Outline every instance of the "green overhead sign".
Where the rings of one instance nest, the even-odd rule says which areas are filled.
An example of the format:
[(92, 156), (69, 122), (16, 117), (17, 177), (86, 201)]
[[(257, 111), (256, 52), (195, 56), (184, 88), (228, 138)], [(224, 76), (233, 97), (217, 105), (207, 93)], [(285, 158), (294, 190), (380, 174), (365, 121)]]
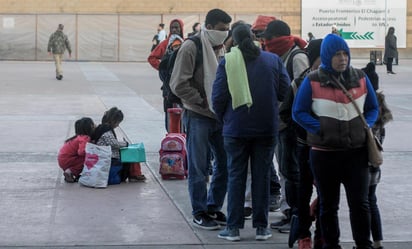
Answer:
[(339, 31), (343, 39), (348, 40), (374, 40), (374, 36), (373, 38), (374, 32), (365, 32), (363, 35), (358, 33), (359, 32), (344, 32), (343, 29), (340, 29)]

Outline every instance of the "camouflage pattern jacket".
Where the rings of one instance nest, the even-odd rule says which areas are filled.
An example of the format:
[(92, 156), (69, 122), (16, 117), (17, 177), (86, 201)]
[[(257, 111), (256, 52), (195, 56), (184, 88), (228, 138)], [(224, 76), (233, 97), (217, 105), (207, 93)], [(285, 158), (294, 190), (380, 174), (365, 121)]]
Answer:
[(62, 31), (58, 30), (57, 31), (53, 33), (50, 37), (47, 50), (48, 52), (52, 52), (54, 54), (64, 54), (66, 47), (70, 55), (72, 53), (70, 43), (67, 37)]

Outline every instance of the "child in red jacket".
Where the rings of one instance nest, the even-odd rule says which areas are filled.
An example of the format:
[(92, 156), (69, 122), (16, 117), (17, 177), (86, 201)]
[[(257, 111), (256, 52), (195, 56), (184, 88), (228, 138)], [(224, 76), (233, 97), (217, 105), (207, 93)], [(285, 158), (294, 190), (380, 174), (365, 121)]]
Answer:
[(66, 182), (72, 183), (77, 181), (83, 168), (85, 157), (85, 147), (87, 142), (90, 142), (90, 137), (94, 130), (95, 125), (92, 119), (87, 117), (83, 117), (75, 122), (75, 135), (67, 139), (58, 154), (58, 160), (59, 166), (63, 169), (64, 173), (64, 178)]

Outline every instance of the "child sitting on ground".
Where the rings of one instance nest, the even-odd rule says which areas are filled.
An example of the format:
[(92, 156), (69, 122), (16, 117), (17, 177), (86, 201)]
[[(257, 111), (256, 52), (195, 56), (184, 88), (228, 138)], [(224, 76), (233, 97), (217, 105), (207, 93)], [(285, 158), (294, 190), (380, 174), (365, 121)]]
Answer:
[[(112, 108), (105, 112), (100, 125), (96, 128), (94, 133), (91, 139), (98, 145), (111, 146), (112, 153), (111, 166), (111, 170), (109, 176), (109, 184), (118, 184), (123, 181), (129, 178), (130, 172), (130, 164), (122, 164), (120, 154), (120, 148), (127, 147), (129, 143), (124, 139), (124, 141), (119, 141), (114, 130), (122, 122), (124, 117), (123, 112), (116, 107), (112, 107)], [(137, 180), (137, 181), (146, 179), (143, 174), (135, 179), (128, 179), (131, 180)], [(140, 163), (139, 166), (139, 171), (140, 169)]]
[[(123, 173), (123, 169), (120, 158), (120, 148), (129, 146), (127, 141), (119, 141), (114, 130), (122, 122), (124, 117), (123, 112), (116, 107), (112, 107), (112, 108), (105, 112), (101, 120), (101, 124), (97, 126), (93, 135), (92, 139), (97, 145), (102, 146), (110, 146), (112, 151), (111, 160), (111, 171), (109, 175), (109, 184), (119, 184), (123, 180), (121, 176)], [(118, 171), (114, 172), (116, 168)]]
[(92, 119), (87, 117), (83, 117), (75, 122), (75, 135), (67, 139), (62, 147), (59, 151), (58, 156), (58, 160), (59, 166), (63, 169), (64, 173), (64, 180), (69, 183), (77, 182), (81, 172), (83, 168), (85, 157), (85, 149), (86, 143), (90, 141), (90, 138), (93, 132), (95, 127), (94, 123)]

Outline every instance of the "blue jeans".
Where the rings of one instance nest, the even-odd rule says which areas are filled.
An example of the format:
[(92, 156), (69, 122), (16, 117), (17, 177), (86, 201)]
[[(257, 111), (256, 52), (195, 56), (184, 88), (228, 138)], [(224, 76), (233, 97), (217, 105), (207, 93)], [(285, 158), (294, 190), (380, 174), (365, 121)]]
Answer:
[(368, 248), (371, 246), (370, 235), (371, 228), (370, 224), (371, 222), (368, 198), (369, 186), (369, 172), (367, 154), (366, 148), (355, 149), (343, 151), (329, 151), (311, 150), (310, 155), (312, 171), (317, 184), (320, 203), (320, 219), (322, 232), (325, 243), (324, 248), (335, 248), (339, 243), (340, 231), (338, 217), (338, 213), (340, 197), (340, 185), (343, 184), (345, 189), (349, 210), (352, 233), (353, 238), (356, 244), (357, 248)]
[(244, 207), (246, 183), (248, 167), (248, 161), (250, 158), (252, 182), (252, 196), (253, 218), (252, 223), (253, 227), (267, 227), (268, 223), (269, 201), (270, 175), (274, 153), (276, 139), (273, 137), (236, 138), (231, 137), (224, 137), (224, 143), (228, 159), (228, 181), (227, 228), (243, 228), (244, 224), (243, 207)]
[[(209, 211), (220, 211), (223, 205), (227, 189), (227, 161), (223, 143), (222, 130), (222, 125), (215, 120), (187, 110), (183, 114), (183, 120), (186, 131), (186, 142), (188, 162), (188, 186), (190, 198), (192, 206), (192, 214), (197, 215)], [(208, 154), (210, 149), (213, 154), (214, 161), (212, 178), (210, 182), (209, 192), (207, 189), (207, 183), (209, 175), (209, 158)]]
[(381, 218), (379, 208), (377, 204), (377, 200), (376, 193), (377, 184), (373, 185), (369, 185), (369, 194), (368, 196), (370, 204), (371, 220), (371, 230), (373, 241), (381, 241), (383, 240), (382, 229)]

